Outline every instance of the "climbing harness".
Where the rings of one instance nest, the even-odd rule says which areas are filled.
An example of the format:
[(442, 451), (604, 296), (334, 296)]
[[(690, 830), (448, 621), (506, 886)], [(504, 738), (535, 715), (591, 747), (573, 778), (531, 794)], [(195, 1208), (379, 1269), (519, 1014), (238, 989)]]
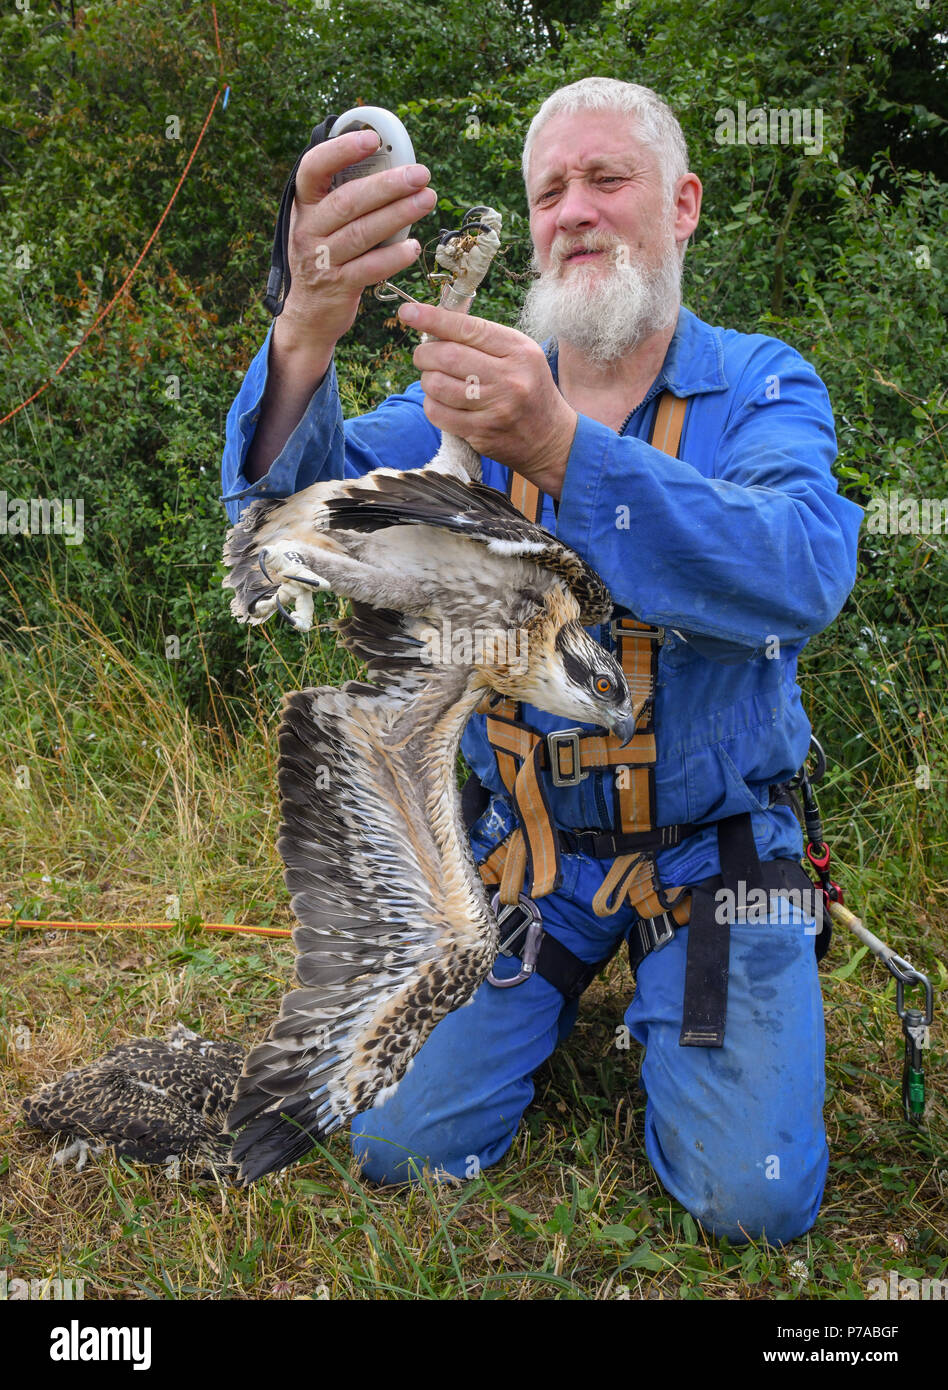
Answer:
[[(833, 920), (851, 930), (882, 959), (897, 981), (896, 1005), (905, 1040), (902, 1092), (905, 1119), (919, 1124), (924, 1111), (923, 1053), (933, 1012), (932, 986), (926, 977), (872, 935), (844, 905), (842, 888), (831, 877), (831, 858), (813, 788), (826, 771), (825, 753), (814, 737), (817, 766), (811, 775), (805, 764), (789, 782), (771, 787), (771, 804), (790, 802), (805, 825), (807, 860), (816, 876), (818, 888), (800, 863), (786, 858), (760, 863), (748, 812), (716, 822), (721, 873), (700, 883), (666, 890), (658, 882), (654, 856), (699, 831), (696, 824), (656, 827), (654, 698), (659, 649), (664, 641), (664, 629), (621, 617), (609, 629), (639, 711), (636, 733), (630, 743), (574, 728), (542, 735), (522, 722), (517, 704), (495, 694), (482, 701), (487, 735), (519, 823), (478, 867), (485, 885), (496, 888), (493, 903), (500, 928), (502, 954), (521, 957), (521, 970), (510, 979), (487, 978), (494, 987), (511, 989), (538, 973), (570, 1000), (577, 998), (615, 955), (620, 942), (599, 962), (585, 963), (544, 930), (537, 900), (560, 886), (560, 852), (613, 860), (591, 906), (598, 916), (607, 916), (630, 904), (639, 915), (627, 942), (633, 974), (650, 952), (663, 949), (680, 925), (689, 924), (680, 1046), (722, 1047), (725, 1033), (731, 908), (748, 890), (761, 889), (813, 904), (815, 954), (819, 961), (829, 948)], [(596, 769), (617, 769), (615, 830), (565, 831), (554, 826), (540, 772), (548, 769), (553, 786), (575, 786)], [(677, 458), (687, 403), (667, 392), (660, 398), (649, 443)], [(508, 496), (529, 520), (540, 521), (543, 498), (536, 486), (511, 470)], [(488, 798), (487, 791), (471, 778), (464, 798), (467, 823), (473, 824)], [(916, 985), (924, 990), (924, 1007), (906, 1007), (905, 990)]]
[[(613, 860), (591, 904), (596, 916), (607, 917), (630, 905), (639, 916), (628, 946), (634, 971), (648, 953), (666, 946), (678, 927), (690, 922), (681, 1045), (722, 1047), (725, 1028), (729, 934), (717, 890), (728, 888), (737, 902), (742, 888), (813, 892), (810, 879), (795, 861), (779, 860), (761, 866), (756, 852), (749, 813), (728, 817), (717, 824), (722, 873), (700, 884), (663, 889), (654, 862), (659, 851), (676, 846), (702, 828), (692, 823), (656, 826), (655, 768), (657, 759), (654, 710), (659, 650), (665, 639), (665, 629), (622, 616), (609, 628), (639, 716), (631, 742), (574, 728), (542, 735), (523, 722), (516, 703), (493, 694), (482, 702), (488, 740), (497, 756), (499, 774), (514, 807), (518, 824), (478, 867), (484, 883), (497, 889), (495, 901), (502, 906), (501, 951), (510, 954), (522, 937), (530, 948), (520, 976), (501, 983), (507, 988), (539, 973), (570, 999), (578, 996), (618, 949), (594, 964), (582, 962), (544, 932), (535, 900), (555, 891), (561, 881), (560, 853)], [(540, 772), (548, 769), (553, 786), (576, 786), (594, 770), (616, 769), (614, 830), (565, 831), (554, 826)], [(667, 392), (659, 399), (649, 443), (677, 458), (688, 402)], [(531, 520), (540, 520), (543, 499), (535, 485), (511, 471), (509, 493), (512, 503)], [(830, 936), (826, 928), (818, 935), (817, 953), (824, 953)], [(469, 815), (476, 808), (469, 794)]]

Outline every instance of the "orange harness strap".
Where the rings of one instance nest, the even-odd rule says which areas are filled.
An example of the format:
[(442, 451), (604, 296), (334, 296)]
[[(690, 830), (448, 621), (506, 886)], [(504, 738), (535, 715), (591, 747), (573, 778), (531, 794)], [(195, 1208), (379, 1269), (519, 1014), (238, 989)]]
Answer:
[[(489, 741), (497, 756), (499, 774), (514, 804), (520, 824), (478, 868), (485, 885), (498, 885), (501, 903), (515, 904), (529, 874), (529, 895), (535, 899), (553, 892), (560, 882), (559, 842), (539, 772), (552, 761), (553, 781), (572, 786), (590, 771), (614, 767), (618, 830), (626, 835), (655, 829), (656, 808), (655, 785), (656, 746), (653, 719), (659, 648), (664, 630), (624, 617), (613, 624), (620, 662), (639, 711), (636, 734), (624, 747), (615, 736), (565, 731), (545, 737), (520, 721), (518, 705), (505, 697), (489, 696), (482, 703)], [(670, 913), (679, 925), (688, 921), (691, 896), (684, 890), (674, 890), (671, 900), (660, 887), (655, 871), (655, 852), (620, 854), (612, 864), (591, 905), (598, 916), (612, 915), (627, 902), (644, 918)], [(673, 457), (678, 455), (687, 402), (666, 392), (659, 401), (650, 444)], [(534, 484), (510, 471), (509, 499), (531, 520), (540, 520), (543, 496)]]

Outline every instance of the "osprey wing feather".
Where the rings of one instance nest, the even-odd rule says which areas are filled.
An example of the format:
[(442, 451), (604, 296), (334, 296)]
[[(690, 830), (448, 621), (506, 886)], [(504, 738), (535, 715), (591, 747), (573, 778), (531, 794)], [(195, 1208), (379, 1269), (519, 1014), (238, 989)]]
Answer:
[(400, 1079), (438, 1018), (468, 1000), (496, 956), (496, 929), (464, 845), (446, 779), (453, 776), (453, 753), (471, 702), (454, 701), (454, 692), (427, 687), (409, 715), (380, 691), (366, 687), (302, 691), (286, 699), (279, 735), (279, 778), (283, 816), (278, 845), (299, 926), (294, 930), (299, 988), (287, 994), (266, 1041), (251, 1052), (236, 1090), (230, 1128), (246, 1123), (232, 1151), (246, 1181), (301, 1157), (321, 1138), (383, 1097)]

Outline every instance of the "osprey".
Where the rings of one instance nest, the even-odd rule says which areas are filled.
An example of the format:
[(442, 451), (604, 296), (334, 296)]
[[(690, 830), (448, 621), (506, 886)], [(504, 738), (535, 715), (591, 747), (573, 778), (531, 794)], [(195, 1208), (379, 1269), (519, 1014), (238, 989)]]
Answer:
[(97, 1154), (113, 1144), (116, 1154), (136, 1161), (156, 1164), (179, 1158), (202, 1159), (213, 1168), (226, 1173), (228, 1147), (220, 1136), (244, 1054), (239, 1044), (207, 1040), (178, 1023), (164, 1040), (138, 1039), (118, 1045), (93, 1064), (69, 1071), (24, 1100), (21, 1109), (28, 1125), (70, 1138), (72, 1142), (54, 1156), (61, 1165), (75, 1156), (77, 1171), (84, 1166), (89, 1153)]
[(574, 551), (522, 516), (507, 498), (480, 482), (480, 456), (463, 440), (445, 434), (436, 457), (419, 471), (376, 469), (360, 479), (317, 483), (286, 499), (255, 501), (228, 534), (224, 555), (235, 618), (255, 625), (279, 610), (302, 631), (312, 624), (314, 591), (328, 590), (352, 600), (352, 617), (337, 626), (344, 644), (367, 662), (371, 682), (299, 691), (285, 698), (278, 737), (282, 823), (277, 844), (298, 925), (293, 932), (299, 987), (288, 992), (266, 1038), (250, 1051), (237, 1085), (227, 1127), (238, 1132), (231, 1154), (245, 1183), (303, 1157), (320, 1140), (391, 1093), (439, 1018), (469, 1001), (497, 958), (498, 931), (463, 828), (454, 762), (465, 724), (479, 703), (496, 693), (631, 738), (640, 711), (617, 661), (583, 630), (610, 618), (613, 600), (599, 577)]

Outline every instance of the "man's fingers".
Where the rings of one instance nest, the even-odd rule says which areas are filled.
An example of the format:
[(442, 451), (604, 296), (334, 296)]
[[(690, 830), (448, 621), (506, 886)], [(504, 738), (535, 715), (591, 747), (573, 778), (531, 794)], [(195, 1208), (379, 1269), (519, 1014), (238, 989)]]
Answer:
[(462, 344), (494, 356), (505, 356), (514, 351), (523, 340), (524, 335), (513, 329), (470, 315), (443, 309), (438, 306), (406, 303), (399, 306), (398, 315), (402, 322), (437, 339)]
[[(329, 249), (331, 262), (335, 265), (342, 265), (360, 257), (403, 228), (408, 227), (431, 212), (436, 203), (436, 195), (433, 190), (424, 189), (338, 225), (338, 216), (329, 206), (335, 193), (311, 213), (306, 223), (306, 234), (315, 242), (323, 241)], [(325, 230), (327, 222), (333, 230)]]
[[(290, 233), (298, 253), (305, 256), (324, 246), (331, 265), (338, 268), (357, 259), (427, 214), (435, 207), (438, 195), (426, 187), (431, 172), (423, 165), (406, 165), (351, 180), (331, 190), (332, 175), (365, 156), (362, 138), (367, 132), (357, 132), (328, 141), (307, 152), (298, 172)], [(388, 274), (404, 267), (404, 263), (390, 266)], [(376, 139), (369, 154), (374, 154), (379, 147)]]
[(441, 339), (423, 343), (416, 347), (413, 353), (413, 363), (419, 371), (437, 372), (464, 381), (473, 376), (480, 380), (490, 363), (485, 361), (485, 353), (471, 346)]
[(380, 146), (374, 132), (351, 133), (328, 140), (308, 151), (302, 159), (296, 178), (295, 198), (301, 206), (322, 205), (325, 222), (319, 230), (328, 234), (356, 218), (425, 187), (430, 179), (430, 170), (419, 163), (404, 165), (348, 180), (337, 188), (331, 188), (332, 178), (343, 169), (375, 154)]
[(494, 402), (494, 394), (489, 385), (485, 384), (473, 373), (466, 378), (460, 378), (435, 370), (426, 370), (422, 376), (422, 385), (426, 398), (433, 400), (446, 409), (468, 412), (479, 410)]
[(350, 133), (325, 141), (306, 152), (297, 171), (295, 194), (297, 200), (304, 204), (317, 202), (329, 193), (332, 177), (346, 167), (359, 161), (380, 149), (380, 140), (374, 131), (359, 131)]
[(421, 251), (420, 242), (411, 238), (387, 247), (378, 247), (347, 263), (343, 272), (346, 278), (360, 288), (390, 280), (417, 260)]
[(424, 165), (407, 165), (350, 180), (332, 191), (319, 205), (319, 215), (326, 220), (326, 232), (335, 230), (399, 200), (415, 195), (422, 199), (427, 209), (434, 204), (430, 200), (432, 191), (426, 187), (430, 178), (430, 172)]

